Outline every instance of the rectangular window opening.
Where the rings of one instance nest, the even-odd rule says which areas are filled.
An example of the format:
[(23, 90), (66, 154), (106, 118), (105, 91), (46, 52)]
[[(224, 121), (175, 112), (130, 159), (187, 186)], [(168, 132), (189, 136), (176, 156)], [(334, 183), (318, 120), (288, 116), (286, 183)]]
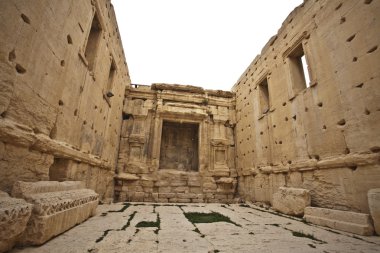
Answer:
[(172, 169), (190, 172), (191, 171), (198, 171), (198, 148), (199, 124), (195, 123), (184, 123), (167, 121), (163, 121), (162, 132), (160, 155), (160, 169)]
[(268, 83), (267, 78), (266, 76), (263, 81), (259, 84), (259, 96), (260, 110), (262, 114), (266, 114), (269, 110), (270, 106), (269, 95)]
[(115, 74), (116, 72), (116, 64), (113, 59), (112, 59), (110, 67), (108, 80), (106, 92), (111, 92), (113, 88)]
[(293, 51), (289, 56), (289, 65), (290, 69), (293, 88), (293, 92), (297, 93), (305, 89), (310, 87), (310, 76), (309, 69), (303, 47), (301, 42)]
[(98, 46), (101, 38), (102, 30), (99, 20), (96, 13), (95, 14), (93, 18), (90, 32), (88, 38), (87, 44), (85, 50), (85, 56), (88, 62), (88, 69), (93, 70), (94, 65), (97, 54)]

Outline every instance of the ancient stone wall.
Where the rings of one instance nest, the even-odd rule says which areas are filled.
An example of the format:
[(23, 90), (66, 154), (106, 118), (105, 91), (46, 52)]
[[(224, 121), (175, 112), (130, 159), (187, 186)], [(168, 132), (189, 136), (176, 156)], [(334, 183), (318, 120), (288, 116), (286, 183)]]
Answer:
[(92, 0), (70, 1), (55, 0), (43, 1), (10, 1), (0, 1), (0, 20), (2, 25), (0, 32), (0, 189), (9, 192), (14, 182), (18, 180), (30, 181), (49, 180), (80, 180), (86, 182), (86, 186), (95, 190), (102, 199), (113, 197), (113, 178), (119, 140), (122, 110), (125, 88), (129, 86), (130, 80), (113, 8), (109, 0)]
[[(236, 166), (239, 177), (239, 193), (247, 200), (272, 202), (273, 193), (282, 186), (310, 189), (312, 206), (364, 212), (368, 214), (367, 190), (380, 187), (380, 166), (379, 162), (380, 142), (379, 128), (380, 124), (380, 68), (380, 32), (380, 2), (368, 0), (308, 0), (294, 10), (283, 23), (276, 36), (272, 37), (267, 44), (242, 75), (233, 88), (236, 93)], [(302, 68), (302, 56), (305, 56), (308, 67)], [(311, 82), (306, 81), (304, 76), (308, 72)]]
[(206, 90), (198, 87), (178, 85), (154, 84), (150, 86), (139, 86), (128, 91), (125, 98), (120, 146), (115, 187), (115, 199), (119, 201), (197, 202), (232, 202), (236, 192), (235, 149), (234, 145), (235, 101), (234, 94), (230, 92)]

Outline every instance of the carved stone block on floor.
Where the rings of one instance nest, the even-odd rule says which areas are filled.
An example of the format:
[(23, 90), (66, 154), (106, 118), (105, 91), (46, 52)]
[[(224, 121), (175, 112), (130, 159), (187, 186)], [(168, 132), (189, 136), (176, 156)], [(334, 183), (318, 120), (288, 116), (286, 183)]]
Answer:
[(310, 206), (311, 202), (310, 194), (309, 190), (297, 188), (280, 187), (277, 192), (273, 196), (273, 208), (278, 211), (285, 214), (298, 216), (303, 215), (304, 209), (308, 206)]

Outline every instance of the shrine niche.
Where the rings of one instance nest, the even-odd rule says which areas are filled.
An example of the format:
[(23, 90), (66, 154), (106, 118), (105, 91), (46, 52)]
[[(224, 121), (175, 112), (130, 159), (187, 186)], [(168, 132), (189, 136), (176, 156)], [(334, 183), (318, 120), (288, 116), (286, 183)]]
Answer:
[(201, 88), (192, 86), (161, 84), (154, 84), (150, 86), (142, 86), (129, 90), (125, 98), (124, 115), (128, 115), (123, 121), (115, 189), (115, 199), (119, 201), (147, 201), (170, 202), (232, 202), (236, 188), (236, 173), (234, 165), (234, 106), (235, 100), (232, 92), (205, 90)]

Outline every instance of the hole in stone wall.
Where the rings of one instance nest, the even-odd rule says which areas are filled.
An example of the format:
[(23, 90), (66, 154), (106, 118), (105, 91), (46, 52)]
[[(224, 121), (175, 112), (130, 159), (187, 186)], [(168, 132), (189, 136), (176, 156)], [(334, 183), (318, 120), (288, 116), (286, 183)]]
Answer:
[(351, 165), (353, 166), (348, 166), (348, 168), (354, 171), (359, 167), (356, 165)]
[(379, 153), (380, 151), (380, 147), (378, 146), (373, 146), (375, 147), (371, 147), (370, 150), (371, 152), (375, 153)]
[(320, 156), (318, 155), (314, 155), (314, 158), (319, 161), (320, 160)]
[(361, 88), (362, 88), (364, 84), (362, 83), (359, 84), (354, 87)]
[(366, 107), (364, 111), (365, 115), (370, 115), (370, 112)]
[(326, 125), (323, 125), (322, 129), (326, 130), (327, 129)]
[(343, 24), (346, 20), (346, 18), (345, 17), (341, 17), (340, 22), (340, 24)]
[(9, 51), (8, 59), (11, 63), (12, 62), (16, 59), (15, 49), (13, 49), (10, 53)]
[(288, 121), (288, 117), (285, 117), (285, 121)]
[(308, 107), (305, 107), (305, 112), (308, 112)]
[(348, 39), (347, 37), (347, 40), (345, 41), (350, 42), (355, 38), (356, 34), (351, 35)]
[(323, 104), (324, 103), (320, 102), (317, 104), (319, 107), (323, 107)]
[(25, 23), (30, 24), (30, 20), (29, 17), (28, 17), (24, 14), (22, 12), (21, 17), (22, 19)]
[(63, 68), (65, 65), (65, 61), (63, 60), (61, 60), (60, 64)]
[(65, 103), (61, 100), (59, 100), (59, 104), (58, 102), (59, 106), (63, 106), (64, 104)]
[(122, 119), (125, 120), (130, 120), (128, 119), (132, 118), (134, 117), (130, 114), (123, 113), (122, 115)]
[(22, 66), (20, 64), (16, 64), (16, 68), (15, 66), (17, 73), (22, 74), (24, 74), (26, 71), (26, 69)]
[(286, 102), (284, 102), (283, 101), (282, 106), (286, 106)]
[(67, 35), (67, 40), (68, 44), (73, 44), (73, 43), (72, 39), (70, 35)]
[(371, 53), (377, 50), (378, 46), (376, 46), (372, 47), (368, 52), (367, 50), (367, 53)]
[(349, 154), (350, 153), (350, 149), (348, 148), (346, 148), (344, 152), (344, 154)]
[(339, 10), (343, 4), (342, 3), (338, 3), (340, 4), (335, 8), (335, 10)]
[(336, 123), (340, 126), (344, 126), (346, 123), (345, 119), (342, 119), (340, 120)]
[(74, 115), (74, 116), (78, 116), (77, 115), (78, 110), (76, 109), (75, 108)]
[(351, 61), (355, 62), (359, 59), (357, 57), (353, 57), (353, 60)]
[(295, 115), (292, 117), (294, 121), (295, 119), (296, 121), (296, 115)]

